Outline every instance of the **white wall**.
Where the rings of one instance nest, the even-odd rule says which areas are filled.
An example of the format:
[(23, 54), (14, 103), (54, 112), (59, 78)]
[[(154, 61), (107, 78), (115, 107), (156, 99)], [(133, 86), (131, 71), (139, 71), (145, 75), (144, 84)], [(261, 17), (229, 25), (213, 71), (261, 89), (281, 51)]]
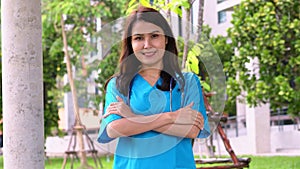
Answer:
[[(45, 148), (46, 156), (51, 157), (62, 157), (64, 156), (64, 152), (67, 151), (69, 143), (71, 136), (57, 137), (59, 136), (54, 136), (50, 137), (47, 137), (45, 144), (46, 150)], [(102, 156), (105, 155), (110, 155), (115, 151), (116, 143), (118, 142), (114, 141), (113, 141), (107, 144), (101, 144), (96, 141), (97, 137), (97, 134), (89, 134), (89, 136), (93, 142), (94, 144), (95, 149), (98, 150), (98, 154)], [(84, 140), (85, 146), (85, 150), (89, 150), (88, 144), (87, 143), (85, 138)], [(79, 149), (77, 145), (75, 148), (76, 151), (79, 151)], [(70, 148), (72, 148), (74, 142), (72, 142)]]
[[(232, 137), (228, 138), (230, 142), (230, 144), (236, 155), (267, 155), (271, 154), (276, 155), (295, 155), (299, 156), (300, 154), (300, 146), (299, 142), (300, 138), (300, 131), (295, 129), (293, 125), (286, 125), (285, 124), (283, 132), (278, 130), (278, 126), (272, 126), (271, 128), (270, 149), (271, 149), (269, 153), (253, 153), (253, 151), (252, 146), (248, 146), (252, 144), (250, 140), (247, 135), (243, 135), (238, 137)], [(214, 146), (216, 146), (216, 150), (215, 155), (229, 155), (226, 150), (220, 136), (216, 137), (213, 138), (215, 138), (213, 142)], [(200, 141), (195, 142), (194, 150), (195, 154), (204, 154), (204, 155), (208, 154), (208, 153), (204, 147), (204, 143), (200, 143)], [(202, 148), (200, 149), (204, 152), (200, 153), (199, 151), (198, 144), (200, 144)]]
[(283, 153), (300, 154), (300, 131), (295, 130), (293, 131), (280, 131), (272, 132), (271, 135), (271, 152), (274, 153)]

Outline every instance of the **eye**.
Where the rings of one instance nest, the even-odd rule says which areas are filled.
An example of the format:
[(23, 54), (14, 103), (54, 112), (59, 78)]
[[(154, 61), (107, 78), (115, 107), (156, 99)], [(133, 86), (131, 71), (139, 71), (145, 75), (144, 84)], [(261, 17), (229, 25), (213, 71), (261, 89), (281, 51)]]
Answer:
[(139, 36), (134, 36), (133, 39), (134, 41), (138, 41), (143, 40), (143, 37)]
[(151, 38), (152, 37), (153, 38), (157, 38), (161, 35), (157, 34), (152, 34)]

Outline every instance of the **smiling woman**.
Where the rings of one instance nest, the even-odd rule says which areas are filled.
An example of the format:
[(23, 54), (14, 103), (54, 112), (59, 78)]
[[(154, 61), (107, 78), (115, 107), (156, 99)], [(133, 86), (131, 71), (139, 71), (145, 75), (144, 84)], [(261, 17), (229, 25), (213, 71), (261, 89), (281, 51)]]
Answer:
[(164, 54), (164, 50), (167, 43), (167, 39), (164, 34), (164, 31), (159, 27), (151, 23), (142, 21), (139, 21), (134, 24), (132, 31), (132, 40), (131, 40), (133, 51), (138, 60), (142, 63), (142, 67), (143, 69), (148, 68), (156, 68), (160, 70), (163, 68), (163, 62), (162, 58)]
[(99, 133), (98, 140), (101, 143), (106, 143), (118, 138), (118, 142), (114, 158), (114, 169), (180, 169), (185, 168), (192, 169), (196, 169), (192, 149), (191, 138), (204, 138), (209, 136), (210, 131), (202, 94), (202, 90), (200, 82), (197, 76), (192, 73), (182, 73), (178, 63), (178, 54), (175, 39), (170, 27), (164, 17), (157, 11), (153, 9), (141, 6), (128, 17), (122, 42), (122, 51), (120, 57), (119, 72), (109, 79), (106, 86), (106, 99), (103, 117)]

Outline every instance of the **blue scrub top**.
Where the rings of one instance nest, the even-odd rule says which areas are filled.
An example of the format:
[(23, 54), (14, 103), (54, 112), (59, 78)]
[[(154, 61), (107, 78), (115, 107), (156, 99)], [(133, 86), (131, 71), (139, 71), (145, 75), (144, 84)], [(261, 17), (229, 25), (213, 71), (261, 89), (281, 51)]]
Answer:
[[(195, 165), (191, 142), (191, 139), (168, 135), (153, 131), (149, 131), (144, 133), (139, 134), (128, 137), (119, 137), (114, 158), (114, 169), (186, 169), (196, 169)], [(138, 73), (133, 79), (130, 98), (130, 107), (135, 114), (145, 115), (149, 115), (167, 112), (170, 112), (170, 91), (162, 91), (157, 89), (156, 85), (152, 86), (140, 75)], [(181, 91), (178, 82), (172, 92), (172, 110), (175, 111), (182, 107), (186, 106), (192, 102), (194, 102), (193, 108), (201, 113), (204, 118), (204, 129), (199, 133), (198, 138), (205, 138), (209, 136), (210, 131), (203, 98), (201, 85), (198, 77), (194, 74), (189, 72), (190, 73), (183, 73), (185, 80), (185, 85), (183, 95)], [(120, 96), (123, 100), (128, 102), (127, 97), (121, 94), (116, 87), (116, 78), (112, 78), (109, 82), (107, 86), (105, 107), (104, 110), (113, 102), (117, 102), (116, 96)], [(114, 139), (108, 137), (106, 130), (106, 127), (109, 123), (122, 117), (118, 115), (112, 114), (102, 120), (98, 137), (98, 142), (103, 143), (108, 143)], [(156, 83), (161, 84), (162, 80), (161, 78)]]

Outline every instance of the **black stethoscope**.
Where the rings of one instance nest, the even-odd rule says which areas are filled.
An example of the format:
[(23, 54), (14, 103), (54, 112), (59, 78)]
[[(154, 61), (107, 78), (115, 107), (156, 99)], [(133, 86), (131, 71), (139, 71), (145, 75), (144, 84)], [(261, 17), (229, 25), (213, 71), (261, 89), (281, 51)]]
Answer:
[[(172, 86), (174, 79), (173, 81), (173, 77), (171, 77), (170, 82), (170, 87), (169, 91), (170, 99), (170, 112), (172, 112), (172, 89), (173, 91)], [(131, 81), (129, 85), (129, 87), (127, 95), (127, 105), (130, 106), (130, 94), (131, 96), (132, 85), (133, 81)], [(181, 103), (180, 108), (182, 105), (183, 101), (183, 97), (184, 93), (182, 91), (181, 98)]]

